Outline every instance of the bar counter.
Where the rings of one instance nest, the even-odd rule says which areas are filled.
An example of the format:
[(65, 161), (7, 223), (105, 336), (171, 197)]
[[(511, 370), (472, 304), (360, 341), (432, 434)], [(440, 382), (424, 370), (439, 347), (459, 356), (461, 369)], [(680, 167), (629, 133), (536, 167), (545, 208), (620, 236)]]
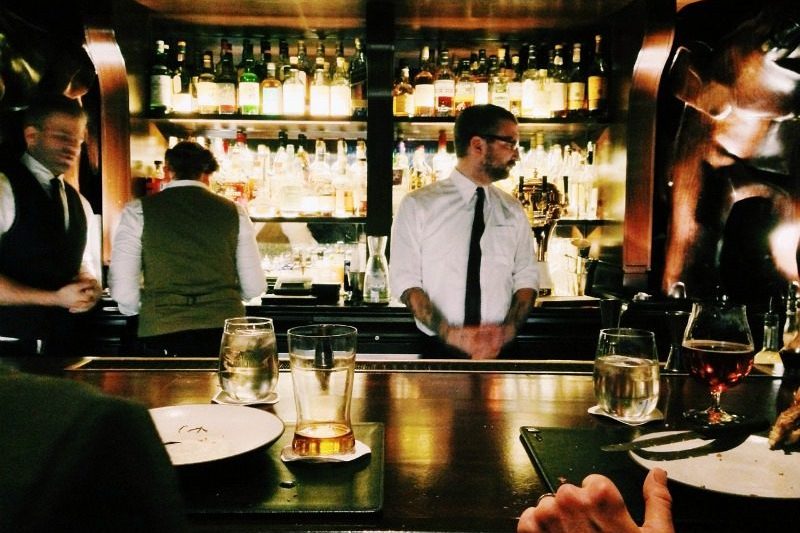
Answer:
[[(603, 431), (617, 430), (621, 425), (586, 413), (594, 403), (590, 363), (574, 361), (415, 361), (402, 358), (359, 358), (353, 395), (352, 423), (382, 422), (385, 433), (382, 510), (374, 513), (338, 513), (304, 514), (210, 513), (188, 501), (191, 524), (198, 531), (330, 531), (351, 530), (382, 531), (514, 531), (520, 512), (547, 491), (520, 439), (521, 426), (551, 427)], [(133, 399), (150, 408), (183, 404), (207, 404), (218, 389), (213, 359), (175, 361), (107, 358), (84, 358), (65, 372), (66, 363), (28, 359), (10, 361), (23, 371), (54, 374), (95, 386), (107, 393)], [(675, 503), (677, 531), (749, 531), (782, 524), (800, 508), (800, 501), (748, 498), (716, 494), (669, 482)], [(723, 406), (741, 414), (764, 417), (771, 422), (799, 382), (795, 379), (771, 377), (755, 369), (749, 378), (723, 395)], [(665, 413), (666, 423), (653, 423), (630, 434), (681, 427), (683, 409), (707, 405), (707, 391), (686, 375), (663, 375), (659, 408)], [(296, 417), (290, 376), (283, 359), (278, 388), (281, 400), (273, 406), (261, 406), (290, 425)], [(259, 481), (246, 479), (256, 471), (241, 470), (237, 479), (245, 485)], [(575, 454), (581, 443), (563, 451)]]

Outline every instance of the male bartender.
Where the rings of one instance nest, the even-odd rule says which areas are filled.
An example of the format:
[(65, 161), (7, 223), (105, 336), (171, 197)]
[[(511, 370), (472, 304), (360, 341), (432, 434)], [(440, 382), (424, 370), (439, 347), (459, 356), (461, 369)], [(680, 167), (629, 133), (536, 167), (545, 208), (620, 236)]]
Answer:
[(87, 221), (93, 215), (90, 205), (73, 187), (64, 181), (64, 173), (77, 162), (88, 118), (78, 101), (59, 95), (35, 98), (26, 111), (23, 126), (26, 151), (20, 158), (4, 156), (0, 166), (0, 342), (0, 352), (16, 352), (64, 355), (74, 353), (74, 314), (89, 311), (98, 300), (101, 290), (85, 254), (87, 239)]
[(465, 109), (455, 121), (454, 132), (457, 164), (449, 177), (406, 195), (399, 207), (392, 230), (390, 284), (413, 314), (420, 329), (430, 337), (441, 357), (496, 358), (525, 322), (538, 290), (538, 273), (534, 258), (534, 247), (530, 225), (519, 201), (491, 184), (506, 178), (519, 157), (518, 149), (519, 133), (516, 118), (505, 109), (492, 105), (477, 105)]

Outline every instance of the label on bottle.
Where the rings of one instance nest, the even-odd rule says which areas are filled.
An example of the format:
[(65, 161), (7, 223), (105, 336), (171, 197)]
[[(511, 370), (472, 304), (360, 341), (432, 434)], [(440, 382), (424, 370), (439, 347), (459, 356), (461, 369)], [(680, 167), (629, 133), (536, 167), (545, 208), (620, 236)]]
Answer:
[(489, 87), (488, 82), (478, 82), (474, 84), (474, 104), (478, 105), (489, 104)]
[(240, 112), (243, 114), (259, 114), (259, 84), (255, 82), (239, 82), (239, 98)]
[(607, 78), (600, 76), (589, 76), (587, 83), (588, 103), (588, 110), (593, 111), (603, 108), (607, 97)]
[(232, 114), (236, 112), (236, 86), (232, 83), (217, 83), (217, 89), (216, 94), (218, 102), (218, 112), (221, 114)]
[(261, 90), (261, 110), (262, 114), (270, 116), (279, 116), (282, 112), (282, 91), (280, 86), (274, 87), (263, 87)]
[(171, 78), (167, 75), (152, 75), (150, 78), (150, 109), (157, 110), (157, 109), (164, 110), (164, 109), (168, 110), (171, 108), (172, 84)]
[(432, 116), (434, 113), (435, 105), (434, 86), (431, 84), (421, 84), (416, 86), (414, 98), (415, 106), (415, 114), (418, 116)]
[(585, 108), (586, 84), (583, 82), (570, 82), (568, 85), (568, 110), (581, 110)]
[(551, 115), (557, 116), (567, 110), (568, 91), (568, 87), (566, 83), (553, 81), (550, 85), (550, 90), (549, 107)]
[(336, 116), (349, 117), (352, 113), (350, 88), (346, 85), (334, 85), (330, 87), (330, 112), (331, 116)]
[(452, 115), (453, 107), (453, 100), (455, 92), (455, 84), (454, 80), (436, 80), (433, 85), (434, 89), (434, 98), (437, 116), (448, 116)]

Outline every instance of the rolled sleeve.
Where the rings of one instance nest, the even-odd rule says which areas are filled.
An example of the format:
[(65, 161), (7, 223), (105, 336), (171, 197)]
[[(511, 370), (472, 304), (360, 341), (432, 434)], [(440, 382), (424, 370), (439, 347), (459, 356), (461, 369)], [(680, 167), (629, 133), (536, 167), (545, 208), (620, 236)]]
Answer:
[(117, 302), (120, 312), (129, 315), (138, 314), (140, 305), (142, 250), (143, 214), (141, 201), (135, 200), (124, 207), (114, 239), (108, 280), (112, 298)]
[(518, 230), (517, 246), (514, 261), (515, 261), (513, 277), (513, 292), (528, 288), (538, 291), (539, 285), (539, 270), (536, 263), (534, 241), (532, 232), (528, 224), (527, 217), (522, 224), (517, 224)]
[(256, 239), (254, 226), (245, 208), (237, 204), (237, 209), (239, 217), (239, 231), (237, 241), (236, 262), (241, 294), (243, 300), (249, 300), (262, 294), (266, 287), (266, 280), (261, 263), (261, 258)]
[(390, 285), (393, 295), (398, 298), (408, 289), (414, 287), (423, 287), (420, 231), (417, 226), (418, 216), (414, 199), (407, 195), (400, 204), (392, 229), (392, 236), (390, 250), (391, 263), (390, 274)]

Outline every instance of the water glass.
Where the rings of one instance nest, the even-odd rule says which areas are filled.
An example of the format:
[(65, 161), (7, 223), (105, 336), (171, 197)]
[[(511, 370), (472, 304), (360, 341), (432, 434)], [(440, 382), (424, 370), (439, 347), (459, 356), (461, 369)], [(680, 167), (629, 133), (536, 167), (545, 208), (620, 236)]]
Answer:
[(646, 330), (627, 328), (609, 328), (600, 331), (594, 366), (594, 391), (599, 407), (607, 413), (624, 422), (640, 422), (648, 418), (655, 409), (659, 398), (659, 366), (654, 333)]
[(222, 389), (228, 396), (230, 400), (243, 403), (267, 400), (274, 395), (279, 373), (276, 340), (272, 319), (259, 317), (236, 317), (226, 319), (220, 346), (219, 375), (219, 382)]
[(355, 440), (350, 420), (350, 410), (356, 354), (357, 330), (351, 326), (327, 324), (318, 324), (291, 328), (287, 332), (290, 364), (297, 415), (297, 421), (292, 443), (293, 452), (297, 455), (306, 456), (333, 455), (351, 453), (355, 448)]

